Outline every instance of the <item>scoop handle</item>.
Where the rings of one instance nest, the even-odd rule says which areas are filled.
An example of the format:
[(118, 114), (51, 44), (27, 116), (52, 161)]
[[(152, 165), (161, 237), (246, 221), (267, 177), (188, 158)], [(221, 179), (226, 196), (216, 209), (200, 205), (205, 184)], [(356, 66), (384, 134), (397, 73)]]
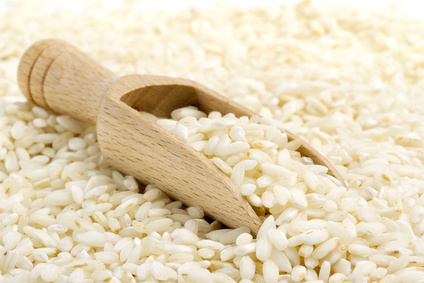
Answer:
[(79, 119), (95, 123), (108, 88), (118, 79), (118, 76), (111, 71), (100, 65), (77, 48), (62, 40), (54, 39), (47, 39), (36, 42), (28, 48), (21, 59), (18, 69), (18, 83), (21, 90), (26, 97), (37, 105), (41, 107), (47, 108), (59, 113), (69, 115)]

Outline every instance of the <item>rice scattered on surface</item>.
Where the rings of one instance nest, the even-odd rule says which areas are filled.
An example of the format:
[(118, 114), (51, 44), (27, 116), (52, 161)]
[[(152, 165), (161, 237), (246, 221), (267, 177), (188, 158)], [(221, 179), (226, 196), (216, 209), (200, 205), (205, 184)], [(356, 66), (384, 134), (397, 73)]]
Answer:
[[(214, 7), (207, 10), (184, 10), (174, 13), (138, 8), (136, 2), (111, 10), (97, 2), (82, 12), (63, 11), (52, 14), (38, 2), (16, 1), (0, 11), (0, 215), (0, 282), (174, 282), (341, 282), (345, 281), (416, 282), (424, 279), (424, 140), (424, 48), (424, 24), (395, 9), (373, 10), (316, 6), (307, 1), (296, 5), (247, 9)], [(132, 176), (124, 176), (104, 163), (96, 141), (94, 126), (51, 113), (22, 101), (15, 77), (18, 61), (24, 50), (35, 41), (47, 37), (58, 37), (72, 42), (118, 74), (147, 73), (188, 77), (219, 91), (263, 115), (263, 119), (223, 118), (216, 112), (206, 117), (192, 108), (175, 111), (171, 121), (159, 122), (211, 158), (213, 163), (232, 178), (252, 205), (262, 209), (265, 221), (256, 239), (244, 228), (224, 230), (218, 222), (207, 223), (201, 210), (171, 200), (152, 184), (141, 190)], [(349, 184), (347, 191), (326, 175), (325, 169), (296, 154), (296, 144), (287, 144), (271, 117), (324, 153), (344, 175)]]

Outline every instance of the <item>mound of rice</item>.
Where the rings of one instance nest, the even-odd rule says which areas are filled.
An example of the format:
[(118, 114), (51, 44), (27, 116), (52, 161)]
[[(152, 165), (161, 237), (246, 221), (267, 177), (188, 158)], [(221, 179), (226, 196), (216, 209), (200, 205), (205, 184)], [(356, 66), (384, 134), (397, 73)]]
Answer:
[[(369, 282), (424, 282), (424, 50), (424, 23), (395, 8), (371, 10), (331, 6), (318, 6), (307, 1), (287, 5), (246, 8), (229, 7), (222, 3), (206, 9), (184, 9), (173, 13), (145, 7), (135, 0), (112, 9), (97, 1), (82, 11), (50, 10), (52, 2), (15, 1), (0, 9), (0, 253), (0, 282)], [(16, 84), (17, 65), (24, 50), (35, 41), (49, 37), (62, 38), (80, 47), (95, 59), (119, 74), (146, 73), (192, 78), (260, 113), (263, 117), (239, 118), (213, 111), (207, 115), (192, 107), (175, 110), (170, 119), (152, 118), (200, 151), (233, 180), (264, 220), (257, 237), (253, 237), (247, 228), (229, 229), (207, 219), (201, 210), (171, 199), (152, 184), (140, 188), (134, 177), (122, 175), (104, 162), (97, 143), (95, 126), (47, 111), (25, 101)], [(325, 168), (298, 154), (296, 144), (288, 143), (280, 127), (294, 132), (327, 156), (348, 181), (348, 190), (328, 175)]]

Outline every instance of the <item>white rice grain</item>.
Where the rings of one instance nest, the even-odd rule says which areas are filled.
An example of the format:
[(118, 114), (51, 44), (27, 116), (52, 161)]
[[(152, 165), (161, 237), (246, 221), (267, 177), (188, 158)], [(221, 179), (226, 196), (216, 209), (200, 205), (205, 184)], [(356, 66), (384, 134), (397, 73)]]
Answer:
[(93, 231), (88, 231), (90, 232), (85, 232), (78, 235), (78, 236), (75, 240), (83, 244), (96, 247), (103, 247), (107, 241), (107, 237), (102, 233)]
[(321, 244), (316, 248), (312, 254), (312, 257), (316, 259), (320, 259), (324, 257), (335, 249), (339, 243), (339, 242), (338, 238), (334, 237)]
[(293, 268), (291, 272), (291, 279), (295, 282), (299, 282), (303, 280), (305, 278), (306, 274), (306, 268), (303, 266), (298, 265), (294, 267)]
[[(278, 267), (272, 260), (268, 259), (263, 264), (263, 270), (264, 278), (265, 282), (275, 283), (278, 281), (279, 275), (279, 271)], [(292, 273), (293, 275), (293, 270)]]
[(275, 229), (268, 231), (268, 237), (271, 242), (272, 242), (276, 249), (280, 250), (284, 250), (288, 245), (288, 241), (285, 234), (282, 231)]
[(324, 261), (321, 266), (321, 268), (319, 274), (319, 279), (325, 282), (327, 282), (330, 276), (331, 266), (330, 262), (326, 261)]
[(239, 265), (240, 271), (240, 275), (242, 279), (249, 279), (249, 280), (253, 279), (253, 278), (255, 274), (255, 269), (256, 269), (254, 261), (250, 258), (252, 257), (244, 256), (240, 259), (240, 267)]
[(272, 251), (272, 245), (268, 238), (266, 237), (262, 237), (258, 239), (257, 243), (256, 252), (256, 256), (259, 260), (264, 261), (265, 261), (270, 258)]

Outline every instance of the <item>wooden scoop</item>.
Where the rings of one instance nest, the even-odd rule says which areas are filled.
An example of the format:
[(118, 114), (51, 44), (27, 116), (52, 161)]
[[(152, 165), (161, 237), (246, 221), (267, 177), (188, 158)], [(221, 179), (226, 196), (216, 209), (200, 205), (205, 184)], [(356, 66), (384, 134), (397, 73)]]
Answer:
[[(172, 111), (181, 107), (192, 105), (207, 113), (215, 110), (224, 114), (233, 113), (237, 116), (253, 116), (254, 112), (226, 98), (198, 83), (187, 79), (148, 75), (131, 75), (120, 77), (100, 65), (76, 48), (61, 40), (48, 39), (37, 42), (26, 51), (21, 60), (18, 70), (19, 87), (26, 97), (39, 106), (86, 121), (97, 123), (97, 136), (101, 151), (108, 163), (125, 174), (133, 175), (145, 184), (152, 183), (174, 198), (182, 201), (187, 205), (200, 207), (206, 214), (230, 227), (246, 226), (256, 235), (262, 222), (235, 185), (203, 155), (168, 131), (138, 112), (145, 111), (160, 117), (169, 117)], [(299, 151), (303, 155), (312, 158), (314, 162), (328, 167), (330, 173), (344, 185), (344, 180), (331, 163), (318, 152), (303, 141)], [(295, 134), (285, 131), (290, 140), (299, 139)]]

